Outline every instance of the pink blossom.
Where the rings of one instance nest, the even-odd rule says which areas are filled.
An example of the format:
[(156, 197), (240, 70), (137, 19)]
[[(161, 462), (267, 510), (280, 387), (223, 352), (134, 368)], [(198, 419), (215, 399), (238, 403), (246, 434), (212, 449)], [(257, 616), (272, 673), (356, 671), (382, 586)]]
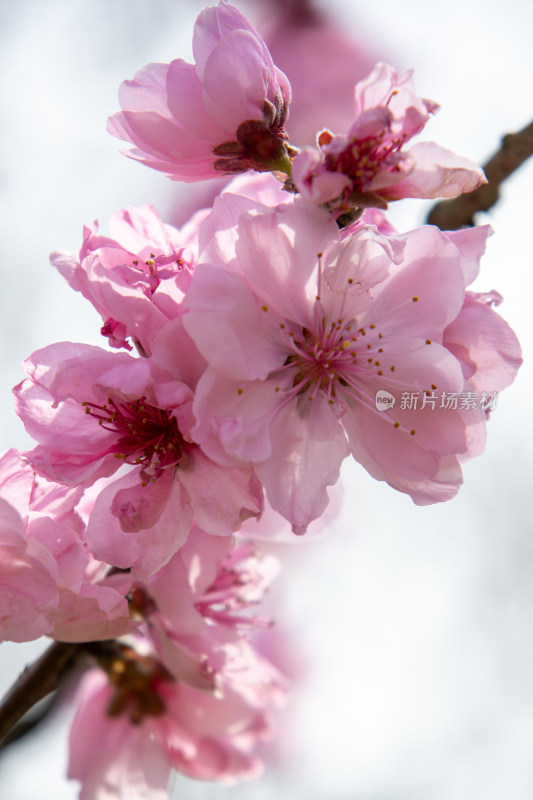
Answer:
[(164, 565), (185, 541), (193, 520), (210, 534), (229, 535), (249, 516), (261, 514), (262, 490), (249, 465), (226, 470), (206, 456), (191, 438), (193, 390), (205, 365), (178, 318), (168, 323), (153, 345), (152, 358), (134, 358), (125, 353), (110, 353), (93, 346), (59, 343), (40, 350), (26, 362), (27, 379), (15, 389), (18, 412), (38, 446), (27, 455), (37, 472), (68, 485), (89, 486), (97, 480), (113, 475), (124, 465), (131, 465), (99, 492), (87, 526), (86, 536), (91, 552), (100, 560), (121, 568), (134, 567), (138, 578), (152, 573)]
[(128, 208), (115, 214), (110, 221), (111, 239), (99, 234), (97, 221), (84, 228), (82, 245), (79, 253), (55, 252), (51, 254), (51, 262), (74, 289), (81, 292), (93, 305), (102, 317), (103, 323), (101, 333), (108, 338), (111, 347), (133, 349), (127, 339), (132, 339), (143, 354), (150, 354), (152, 343), (167, 321), (178, 316), (182, 299), (189, 283), (196, 260), (198, 223), (203, 215), (197, 215), (180, 231), (162, 222), (154, 209), (147, 204), (138, 208)]
[[(301, 533), (327, 506), (326, 487), (337, 481), (341, 462), (350, 452), (373, 476), (410, 495), (419, 505), (452, 498), (462, 481), (460, 462), (479, 451), (484, 433), (485, 412), (479, 408), (443, 408), (435, 398), (470, 390), (463, 372), (463, 361), (455, 356), (463, 331), (449, 327), (464, 313), (465, 289), (483, 251), (487, 229), (475, 229), (447, 235), (428, 225), (401, 236), (384, 237), (373, 227), (361, 226), (342, 240), (330, 215), (296, 201), (270, 210), (225, 194), (204, 224), (205, 242), (186, 302), (185, 326), (210, 365), (198, 384), (193, 407), (198, 422), (191, 433), (209, 455), (224, 465), (252, 462), (273, 507), (291, 521), (294, 530)], [(505, 323), (484, 317), (482, 326), (469, 315), (464, 353), (474, 358), (482, 354), (485, 363), (495, 358), (495, 338), (505, 330), (507, 346), (498, 350), (497, 358), (509, 381), (520, 361), (518, 341)], [(394, 407), (384, 411), (376, 406), (376, 395), (381, 389), (397, 398)], [(416, 409), (400, 402), (404, 394), (420, 395)], [(454, 351), (446, 347), (446, 330)]]
[(220, 693), (228, 682), (238, 691), (246, 693), (251, 702), (255, 701), (257, 671), (263, 673), (263, 683), (268, 684), (272, 694), (276, 686), (283, 691), (283, 678), (253, 650), (240, 631), (260, 625), (268, 626), (268, 622), (249, 613), (260, 600), (278, 570), (278, 562), (273, 556), (261, 555), (250, 542), (234, 546), (229, 537), (212, 537), (193, 526), (187, 542), (159, 572), (134, 589), (130, 603), (135, 612), (146, 621), (142, 631), (151, 642), (160, 660), (175, 678), (198, 690)]
[(19, 642), (32, 640), (46, 634), (59, 641), (85, 641), (113, 638), (136, 628), (130, 621), (128, 605), (124, 598), (132, 582), (127, 576), (106, 576), (106, 566), (94, 561), (83, 542), (83, 524), (75, 509), (82, 490), (70, 489), (43, 481), (36, 482), (34, 474), (15, 450), (10, 450), (0, 460), (0, 638)]
[(214, 538), (194, 527), (186, 544), (161, 571), (133, 589), (130, 602), (134, 613), (143, 620), (133, 648), (117, 643), (96, 652), (103, 672), (94, 671), (85, 677), (79, 693), (79, 705), (70, 738), (69, 777), (82, 781), (81, 800), (103, 800), (106, 791), (121, 799), (163, 797), (172, 767), (194, 778), (232, 783), (240, 779), (257, 777), (263, 765), (253, 751), (272, 734), (272, 712), (284, 706), (287, 681), (266, 657), (260, 655), (236, 628), (253, 625), (257, 620), (242, 615), (243, 610), (258, 601), (273, 574), (273, 557), (262, 557), (247, 544), (233, 548), (228, 538)]
[(199, 692), (180, 682), (174, 682), (155, 660), (130, 653), (119, 674), (111, 672), (109, 680), (103, 672), (94, 669), (83, 678), (77, 700), (78, 706), (70, 737), (68, 777), (81, 782), (80, 800), (104, 800), (111, 796), (121, 800), (166, 800), (168, 781), (172, 768), (199, 780), (216, 780), (227, 784), (258, 777), (263, 765), (254, 750), (271, 735), (270, 703), (258, 709), (228, 687), (221, 696)]
[(323, 130), (318, 137), (319, 150), (304, 148), (294, 161), (292, 175), (295, 185), (304, 198), (316, 204), (332, 203), (338, 208), (354, 206), (374, 206), (386, 208), (387, 201), (407, 197), (429, 198), (444, 197), (449, 198), (474, 189), (485, 182), (483, 171), (473, 163), (431, 142), (416, 143), (410, 150), (403, 150), (404, 144), (423, 129), (431, 114), (438, 110), (438, 106), (432, 101), (419, 98), (414, 91), (410, 71), (400, 77), (388, 64), (378, 63), (370, 75), (355, 86), (355, 120), (345, 137)]
[(178, 58), (169, 64), (149, 64), (120, 86), (119, 99), (123, 111), (112, 116), (107, 124), (110, 133), (135, 145), (127, 155), (178, 180), (195, 181), (254, 169), (258, 170), (287, 169), (288, 161), (283, 127), (291, 95), (290, 86), (285, 76), (275, 66), (263, 40), (237, 9), (222, 0), (217, 7), (205, 9), (196, 20), (193, 39), (194, 66)]

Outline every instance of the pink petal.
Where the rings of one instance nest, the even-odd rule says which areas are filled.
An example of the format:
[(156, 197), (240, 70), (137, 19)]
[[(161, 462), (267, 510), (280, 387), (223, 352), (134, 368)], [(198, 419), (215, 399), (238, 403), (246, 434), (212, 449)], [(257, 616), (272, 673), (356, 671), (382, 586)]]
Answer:
[(203, 86), (198, 76), (194, 66), (185, 62), (180, 59), (176, 59), (169, 64), (167, 82), (167, 96), (169, 108), (173, 116), (182, 128), (187, 129), (200, 139), (210, 142), (213, 146), (235, 139), (235, 127), (226, 128), (219, 125), (206, 109), (203, 96)]
[(200, 449), (196, 448), (190, 452), (189, 460), (179, 469), (181, 481), (188, 493), (193, 510), (195, 523), (206, 533), (218, 535), (228, 535), (238, 530), (246, 519), (259, 516), (263, 506), (262, 488), (250, 469), (222, 467), (205, 456)]
[(250, 31), (236, 30), (228, 34), (216, 48), (212, 51), (207, 60), (203, 77), (204, 101), (206, 110), (224, 130), (235, 131), (242, 122), (249, 120), (260, 120), (264, 118), (263, 104), (267, 94), (267, 90), (272, 68), (264, 63), (262, 48), (257, 38)]
[(464, 278), (457, 249), (439, 230), (430, 226), (425, 226), (412, 231), (403, 238), (406, 246), (402, 268), (382, 285), (374, 303), (361, 321), (366, 325), (375, 324), (385, 335), (397, 336), (398, 331), (404, 330), (412, 336), (439, 341), (444, 329), (459, 313), (464, 299)]
[(387, 197), (394, 198), (410, 197), (427, 198), (452, 198), (466, 192), (470, 192), (486, 182), (483, 170), (473, 162), (431, 142), (416, 143), (407, 154), (416, 162), (413, 170), (402, 180), (387, 188)]
[(142, 499), (142, 489), (139, 485), (138, 473), (134, 470), (120, 480), (111, 484), (101, 491), (97, 498), (87, 526), (86, 538), (89, 548), (97, 559), (123, 569), (131, 567), (139, 579), (152, 574), (163, 566), (181, 546), (187, 537), (192, 520), (192, 513), (187, 497), (178, 480), (173, 479), (167, 499), (153, 527), (136, 530), (125, 531), (121, 525), (120, 518), (111, 513), (111, 508), (117, 489), (138, 487), (138, 495)]
[(318, 395), (312, 403), (305, 395), (298, 406), (295, 402), (279, 412), (273, 422), (271, 435), (274, 455), (266, 461), (256, 464), (255, 469), (265, 488), (268, 499), (273, 508), (290, 521), (295, 533), (305, 533), (308, 524), (322, 514), (328, 503), (327, 486), (333, 484), (338, 480), (341, 463), (350, 453), (342, 427), (324, 398)]
[(166, 100), (166, 80), (169, 65), (161, 63), (151, 63), (138, 70), (132, 80), (123, 81), (119, 88), (119, 100), (121, 107), (133, 112), (153, 112), (161, 116), (170, 118)]
[(339, 240), (338, 228), (329, 214), (321, 209), (310, 207), (298, 200), (293, 203), (283, 205), (269, 213), (258, 215), (251, 213), (241, 217), (238, 230), (240, 235), (236, 247), (240, 268), (254, 289), (255, 294), (283, 318), (292, 320), (304, 327), (309, 326), (310, 300), (315, 298), (317, 291), (317, 271), (319, 256), (327, 245), (333, 244)]
[(451, 240), (458, 249), (460, 254), (461, 264), (465, 277), (465, 287), (472, 283), (479, 273), (480, 260), (485, 252), (487, 240), (492, 233), (492, 228), (488, 225), (480, 226), (451, 231), (446, 231), (447, 238)]
[(476, 391), (489, 393), (501, 390), (511, 384), (522, 362), (520, 345), (513, 331), (508, 325), (496, 312), (483, 302), (478, 301), (469, 293), (460, 314), (448, 327), (444, 333), (443, 343), (460, 361), (467, 378)]
[(270, 371), (280, 365), (280, 353), (275, 341), (268, 332), (276, 322), (261, 309), (256, 297), (240, 277), (218, 267), (201, 264), (196, 269), (186, 300), (187, 312), (183, 319), (184, 326), (195, 342), (199, 350), (215, 367), (222, 368), (227, 375), (237, 380), (247, 380), (266, 377)]

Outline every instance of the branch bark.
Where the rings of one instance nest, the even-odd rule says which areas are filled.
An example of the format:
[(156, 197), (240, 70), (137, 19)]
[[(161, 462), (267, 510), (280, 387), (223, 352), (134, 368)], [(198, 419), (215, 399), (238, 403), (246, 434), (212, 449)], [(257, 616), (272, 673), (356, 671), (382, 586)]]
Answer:
[(501, 183), (528, 159), (533, 153), (533, 122), (518, 132), (509, 134), (503, 137), (500, 148), (483, 167), (488, 183), (471, 192), (450, 200), (441, 201), (434, 206), (429, 213), (427, 220), (428, 224), (436, 225), (442, 230), (455, 230), (465, 226), (474, 226), (474, 214), (481, 211), (488, 211), (499, 200), (499, 190)]
[(76, 657), (85, 645), (77, 643), (68, 643), (54, 642), (41, 656), (38, 660), (28, 667), (23, 672), (0, 703), (0, 748), (5, 744), (5, 739), (17, 723), (35, 704), (59, 687), (61, 680), (76, 662)]

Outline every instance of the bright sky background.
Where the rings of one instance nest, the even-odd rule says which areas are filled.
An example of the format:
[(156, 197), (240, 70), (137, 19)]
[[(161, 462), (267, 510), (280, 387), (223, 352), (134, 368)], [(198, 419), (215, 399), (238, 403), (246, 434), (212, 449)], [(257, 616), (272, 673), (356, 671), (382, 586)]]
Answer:
[[(175, 798), (265, 800), (280, 796), (301, 800), (529, 800), (533, 795), (533, 532), (530, 520), (533, 386), (531, 314), (533, 259), (531, 246), (533, 161), (505, 185), (501, 202), (489, 219), (495, 229), (476, 289), (500, 291), (506, 300), (500, 309), (523, 343), (526, 362), (514, 386), (503, 394), (491, 420), (486, 454), (465, 467), (465, 485), (456, 499), (444, 505), (422, 508), (369, 477), (356, 463), (347, 464), (342, 480), (346, 498), (335, 529), (320, 542), (300, 542), (291, 548), (285, 572), (272, 591), (279, 596), (278, 620), (284, 619), (309, 667), (295, 694), (292, 714), (280, 723), (291, 752), (258, 783), (229, 789), (176, 779)], [(117, 85), (147, 62), (190, 57), (190, 34), (200, 3), (177, 0), (19, 0), (1, 9), (1, 105), (3, 112), (0, 155), (2, 243), (1, 448), (32, 446), (11, 407), (10, 388), (21, 379), (20, 363), (32, 350), (61, 339), (96, 342), (98, 319), (86, 301), (73, 293), (47, 263), (50, 250), (78, 248), (83, 223), (99, 218), (103, 224), (119, 208), (151, 201), (165, 217), (177, 190), (169, 180), (118, 155), (119, 144), (105, 133), (105, 118), (117, 108)], [(426, 137), (481, 162), (494, 150), (502, 134), (524, 127), (533, 117), (532, 4), (524, 0), (423, 3), (412, 0), (364, 3), (336, 0), (329, 5), (346, 31), (400, 69), (414, 67), (416, 90), (443, 106), (428, 128)], [(0, 796), (9, 800), (74, 800), (78, 788), (63, 779), (67, 729), (60, 723), (11, 751), (0, 763)], [(1, 645), (1, 681), (6, 687), (42, 644)], [(394, 223), (403, 231), (423, 222), (425, 204), (409, 200), (393, 209)], [(250, 5), (234, 0), (245, 13)]]

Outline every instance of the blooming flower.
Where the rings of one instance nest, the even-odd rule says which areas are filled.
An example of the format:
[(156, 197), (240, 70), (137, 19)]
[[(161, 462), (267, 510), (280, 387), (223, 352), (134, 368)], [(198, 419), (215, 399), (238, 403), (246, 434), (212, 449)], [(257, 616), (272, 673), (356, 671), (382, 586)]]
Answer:
[(81, 799), (101, 800), (109, 790), (118, 798), (164, 797), (171, 768), (175, 768), (192, 777), (232, 783), (239, 779), (257, 777), (262, 765), (254, 750), (272, 731), (272, 711), (284, 705), (287, 681), (270, 661), (258, 653), (237, 628), (254, 625), (255, 619), (241, 615), (244, 609), (257, 601), (273, 573), (274, 557), (260, 557), (249, 544), (233, 547), (228, 537), (215, 539), (194, 528), (183, 548), (155, 575), (134, 587), (130, 602), (133, 612), (143, 620), (132, 647), (116, 644), (95, 651), (103, 672), (93, 671), (85, 679), (80, 690), (80, 703), (71, 733), (69, 776), (82, 782)]
[[(465, 287), (477, 268), (488, 229), (475, 229), (447, 235), (428, 225), (402, 236), (384, 237), (374, 227), (361, 226), (342, 240), (333, 220), (324, 212), (293, 202), (271, 209), (246, 206), (245, 200), (223, 196), (206, 222), (205, 244), (186, 301), (185, 326), (210, 365), (198, 383), (193, 409), (198, 421), (191, 433), (211, 457), (225, 464), (253, 462), (272, 506), (292, 522), (294, 531), (303, 532), (310, 521), (322, 513), (327, 503), (326, 486), (336, 482), (341, 462), (351, 452), (372, 475), (409, 494), (418, 503), (436, 502), (454, 496), (462, 480), (460, 462), (480, 450), (485, 417), (483, 409), (445, 409), (420, 402), (423, 408), (402, 408), (399, 402), (386, 413), (376, 407), (375, 396), (381, 389), (398, 398), (407, 391), (434, 398), (435, 392), (461, 392), (468, 388), (458, 347), (462, 327), (448, 328), (464, 314)], [(469, 315), (463, 353), (475, 359), (479, 385), (490, 363), (501, 388), (510, 382), (520, 362), (520, 348), (513, 333), (501, 319), (490, 336), (491, 323), (485, 315), (482, 327)], [(506, 347), (496, 349), (494, 339), (505, 330)], [(446, 330), (454, 351), (444, 343)], [(216, 237), (217, 226), (225, 232)]]
[(253, 751), (272, 734), (271, 711), (278, 701), (266, 700), (262, 707), (255, 707), (229, 685), (219, 696), (194, 690), (182, 682), (175, 682), (155, 659), (122, 650), (124, 656), (111, 663), (108, 677), (99, 670), (90, 671), (83, 679), (77, 699), (78, 707), (70, 735), (68, 777), (82, 783), (80, 800), (103, 800), (111, 794), (119, 800), (167, 800), (167, 787), (172, 768), (193, 778), (231, 784), (239, 780), (256, 778), (262, 772), (262, 762)]
[(0, 640), (27, 641), (46, 635), (61, 641), (87, 641), (112, 638), (133, 630), (125, 595), (129, 590), (132, 581), (125, 575), (106, 576), (107, 567), (94, 561), (83, 542), (83, 524), (75, 509), (82, 491), (42, 481), (36, 483), (34, 473), (15, 450), (10, 450), (0, 458)]
[(86, 538), (92, 553), (99, 559), (120, 568), (134, 567), (138, 578), (152, 573), (166, 563), (186, 539), (193, 520), (209, 533), (227, 535), (237, 529), (246, 517), (261, 514), (263, 491), (249, 466), (226, 470), (208, 458), (189, 436), (194, 421), (191, 410), (194, 389), (204, 364), (178, 318), (169, 322), (154, 344), (151, 358), (134, 358), (126, 353), (111, 353), (92, 346), (63, 343), (52, 345), (34, 354), (25, 364), (29, 377), (15, 389), (18, 412), (38, 446), (27, 455), (38, 472), (68, 485), (89, 485), (115, 474), (123, 464), (131, 466), (99, 492), (87, 526)]
[(254, 687), (258, 669), (264, 673), (264, 683), (272, 687), (283, 683), (279, 675), (252, 650), (240, 630), (269, 624), (247, 613), (258, 602), (279, 568), (277, 560), (272, 556), (260, 554), (251, 543), (234, 545), (229, 537), (212, 537), (193, 526), (186, 543), (158, 573), (136, 586), (132, 594), (131, 607), (146, 622), (141, 631), (151, 642), (160, 660), (175, 678), (196, 689), (220, 692), (227, 681)]
[(74, 289), (82, 293), (102, 316), (103, 324), (101, 331), (112, 347), (133, 349), (128, 339), (132, 339), (143, 354), (150, 354), (152, 343), (167, 321), (178, 316), (181, 301), (188, 286), (196, 259), (198, 221), (204, 215), (197, 215), (180, 231), (162, 222), (154, 209), (147, 204), (138, 208), (127, 208), (114, 215), (110, 222), (111, 238), (99, 235), (97, 222), (84, 227), (82, 244), (79, 253), (55, 252), (51, 254), (51, 262)]
[(283, 127), (291, 95), (290, 86), (285, 76), (275, 66), (263, 40), (246, 19), (232, 6), (222, 0), (217, 7), (204, 9), (195, 23), (193, 42), (195, 66), (177, 58), (169, 64), (149, 64), (121, 85), (119, 96), (122, 111), (109, 118), (108, 129), (110, 133), (135, 145), (128, 155), (178, 180), (195, 181), (253, 169), (261, 171), (287, 168), (288, 160)]
[(483, 171), (473, 163), (431, 142), (416, 143), (408, 152), (403, 150), (404, 144), (423, 129), (431, 114), (438, 110), (438, 104), (419, 98), (414, 91), (410, 71), (399, 77), (388, 64), (378, 63), (370, 75), (355, 86), (355, 120), (346, 136), (335, 135), (325, 129), (318, 136), (319, 151), (306, 147), (295, 159), (292, 172), (292, 178), (298, 190), (307, 200), (319, 204), (337, 201), (337, 206), (374, 206), (386, 208), (387, 201), (407, 197), (431, 198), (442, 197), (450, 198), (473, 190), (485, 181)]

